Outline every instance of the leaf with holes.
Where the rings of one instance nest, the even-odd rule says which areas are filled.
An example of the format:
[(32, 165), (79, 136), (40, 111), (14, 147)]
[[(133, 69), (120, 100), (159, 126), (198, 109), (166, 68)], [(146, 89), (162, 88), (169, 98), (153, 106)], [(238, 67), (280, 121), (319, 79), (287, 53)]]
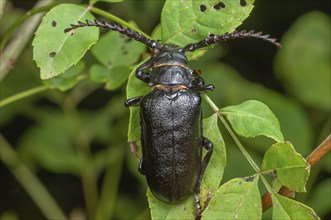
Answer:
[(291, 220), (314, 219), (312, 220), (320, 219), (313, 209), (301, 203), (296, 201), (280, 195), (276, 193), (272, 193), (271, 195), (273, 204), (273, 212), (272, 219), (280, 219), (284, 220), (288, 219)]
[(265, 154), (261, 168), (261, 172), (271, 172), (276, 170), (278, 179), (282, 184), (293, 190), (297, 192), (306, 192), (305, 188), (306, 182), (308, 178), (310, 169), (308, 164), (306, 160), (299, 154), (295, 151), (293, 147), (290, 143), (286, 142), (287, 143), (277, 143), (271, 146)]
[(99, 34), (98, 28), (92, 27), (86, 28), (82, 28), (65, 33), (64, 34), (64, 29), (69, 27), (71, 23), (77, 23), (78, 20), (84, 20), (86, 19), (93, 20), (94, 18), (87, 8), (81, 6), (70, 4), (61, 4), (49, 11), (43, 19), (36, 33), (32, 44), (33, 46), (33, 57), (41, 71), (41, 79), (49, 79), (62, 73), (80, 60), (88, 49), (98, 40)]
[(239, 105), (226, 107), (221, 109), (220, 111), (226, 118), (230, 123), (237, 134), (246, 137), (253, 137), (263, 135), (274, 139), (275, 141), (280, 142), (284, 140), (283, 136), (281, 132), (279, 123), (277, 119), (270, 109), (266, 105), (261, 102), (254, 100), (249, 100)]
[(258, 180), (259, 178), (257, 174), (253, 180), (246, 179), (240, 178), (236, 178), (229, 181), (220, 187), (217, 191), (215, 195), (210, 201), (208, 206), (205, 210), (202, 215), (202, 220), (207, 219), (262, 219), (262, 208), (261, 199), (258, 186)]
[[(200, 192), (199, 196), (202, 204), (210, 197), (214, 195), (219, 186), (222, 179), (226, 163), (226, 153), (225, 144), (220, 132), (217, 124), (218, 118), (217, 114), (210, 115), (210, 117), (203, 119), (203, 136), (209, 139), (214, 145), (213, 149), (213, 153), (205, 172), (204, 176), (201, 183)], [(207, 152), (206, 149), (202, 151)]]
[(231, 32), (240, 25), (249, 15), (253, 7), (254, 0), (221, 0), (217, 1), (213, 0), (191, 0), (179, 1), (167, 0), (165, 4), (161, 15), (162, 37), (162, 42), (171, 43), (182, 46), (204, 39), (211, 33), (216, 34), (223, 34), (227, 32)]

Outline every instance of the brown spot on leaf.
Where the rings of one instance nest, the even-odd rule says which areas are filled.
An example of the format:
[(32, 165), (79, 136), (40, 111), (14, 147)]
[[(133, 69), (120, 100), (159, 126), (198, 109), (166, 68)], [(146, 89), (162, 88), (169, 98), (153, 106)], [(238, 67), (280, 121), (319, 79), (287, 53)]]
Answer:
[(225, 4), (223, 2), (219, 2), (212, 7), (216, 10), (220, 10), (221, 8), (225, 8)]
[(49, 57), (54, 58), (56, 56), (56, 52), (52, 51), (54, 52), (50, 52), (48, 55)]
[(201, 6), (200, 4), (200, 11), (202, 12), (206, 11), (207, 7), (206, 6), (202, 4)]
[(57, 23), (54, 19), (52, 22), (52, 27), (56, 27)]
[(240, 0), (240, 6), (245, 7), (247, 4), (246, 0)]

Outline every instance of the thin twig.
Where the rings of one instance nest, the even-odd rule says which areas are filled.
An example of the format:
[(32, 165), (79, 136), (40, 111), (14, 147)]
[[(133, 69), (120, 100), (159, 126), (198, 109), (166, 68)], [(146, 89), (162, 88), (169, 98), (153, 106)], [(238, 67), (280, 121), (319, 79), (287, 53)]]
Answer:
[(46, 86), (39, 86), (22, 92), (9, 97), (0, 101), (0, 108), (24, 98), (28, 97), (46, 90), (49, 88)]
[(30, 196), (32, 199), (40, 209), (47, 219), (59, 219), (63, 220), (67, 219), (65, 215), (60, 208), (41, 181), (37, 178), (33, 172), (22, 162), (17, 154), (4, 137), (0, 133), (1, 155), (1, 160), (8, 168), (17, 180)]
[(2, 0), (1, 2), (0, 0), (0, 21), (1, 19), (1, 18), (3, 14), (3, 12), (7, 2), (6, 0)]
[[(308, 163), (311, 167), (313, 166), (323, 158), (331, 149), (331, 134), (312, 152), (306, 159)], [(272, 205), (272, 200), (270, 195), (267, 191), (261, 198), (263, 211), (265, 211), (271, 207)], [(281, 195), (291, 198), (294, 198), (295, 194), (292, 190), (288, 189), (286, 186), (282, 186), (278, 193)]]
[(331, 146), (331, 133), (313, 152), (306, 158), (307, 162), (311, 165), (309, 166), (313, 166), (319, 161), (329, 152), (330, 152)]

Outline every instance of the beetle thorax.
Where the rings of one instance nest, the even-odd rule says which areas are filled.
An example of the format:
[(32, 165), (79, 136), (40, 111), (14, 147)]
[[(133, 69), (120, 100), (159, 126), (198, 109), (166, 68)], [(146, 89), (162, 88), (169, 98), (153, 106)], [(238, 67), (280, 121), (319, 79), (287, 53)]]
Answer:
[(188, 65), (188, 61), (185, 55), (178, 46), (172, 45), (165, 45), (153, 54), (153, 64), (151, 68), (151, 72), (150, 76), (153, 83), (155, 85), (161, 84), (167, 86), (174, 86), (176, 87), (181, 85), (186, 87), (190, 85), (192, 80), (192, 70), (189, 69)]

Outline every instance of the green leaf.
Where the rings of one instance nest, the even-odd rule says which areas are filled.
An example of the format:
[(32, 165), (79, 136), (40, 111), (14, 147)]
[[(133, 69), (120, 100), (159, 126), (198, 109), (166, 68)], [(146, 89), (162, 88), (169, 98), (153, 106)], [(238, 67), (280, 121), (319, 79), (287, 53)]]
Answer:
[(294, 150), (293, 146), (288, 142), (284, 143), (277, 143), (271, 146), (265, 154), (261, 168), (261, 172), (272, 172), (273, 170), (277, 170), (277, 177), (282, 184), (288, 187), (288, 188), (297, 192), (305, 192), (305, 185), (309, 176), (310, 168), (308, 164), (304, 158)]
[(126, 66), (118, 66), (110, 69), (110, 70), (102, 66), (98, 65), (93, 65), (91, 68), (90, 73), (90, 77), (94, 82), (101, 83), (106, 83), (106, 84), (105, 88), (109, 90), (114, 90), (121, 86), (126, 80), (127, 79), (130, 72), (130, 69)]
[[(204, 39), (211, 33), (216, 34), (223, 34), (226, 32), (231, 32), (243, 22), (249, 15), (253, 7), (254, 0), (237, 1), (231, 0), (224, 0), (220, 1), (210, 0), (189, 0), (179, 1), (167, 0), (163, 8), (161, 16), (162, 34), (162, 42), (171, 43), (182, 46)], [(241, 2), (246, 2), (245, 6), (241, 6)]]
[(81, 28), (71, 31), (68, 33), (64, 33), (64, 29), (70, 27), (70, 24), (77, 23), (77, 21), (86, 19), (93, 20), (94, 18), (91, 13), (89, 13), (88, 8), (72, 4), (62, 4), (55, 7), (47, 13), (37, 31), (32, 44), (33, 46), (33, 57), (41, 71), (41, 79), (46, 79), (51, 78), (62, 73), (81, 59), (85, 53), (98, 39), (99, 33), (98, 28), (93, 27), (85, 28)]
[(91, 0), (89, 1), (91, 6), (92, 5), (93, 5), (98, 2), (110, 2), (108, 3), (115, 2), (120, 2), (124, 0)]
[[(217, 106), (227, 106), (234, 105), (252, 99), (258, 100), (266, 104), (274, 113), (277, 117), (282, 128), (281, 129), (285, 137), (304, 155), (308, 155), (311, 151), (311, 146), (313, 146), (313, 131), (307, 113), (303, 107), (292, 99), (286, 96), (264, 87), (259, 84), (253, 83), (246, 80), (230, 66), (224, 64), (211, 62), (208, 57), (212, 51), (209, 51), (201, 60), (197, 66), (203, 67), (202, 70), (204, 78), (206, 83), (213, 83), (215, 86), (215, 91), (207, 94)], [(256, 138), (247, 138), (243, 139), (246, 145), (264, 154), (266, 150), (266, 146), (270, 146), (273, 144), (273, 140), (268, 140), (263, 136)], [(203, 107), (204, 113), (210, 114), (212, 113), (211, 108), (203, 103)], [(326, 130), (330, 131), (328, 126)], [(208, 65), (204, 64), (208, 61)]]
[(226, 163), (226, 153), (225, 144), (223, 139), (219, 130), (218, 123), (217, 125), (218, 118), (217, 114), (214, 114), (209, 117), (203, 120), (203, 136), (209, 139), (214, 144), (213, 153), (205, 172), (203, 179), (201, 184), (199, 197), (202, 204), (209, 198), (207, 197), (213, 196), (220, 184), (222, 178)]
[(229, 181), (220, 187), (217, 191), (214, 198), (211, 199), (208, 206), (203, 213), (202, 218), (203, 220), (212, 219), (262, 219), (262, 208), (261, 199), (258, 186), (258, 180), (259, 178), (257, 174), (252, 181), (248, 181), (248, 179), (238, 178), (233, 179)]
[(147, 193), (148, 201), (152, 219), (162, 219), (166, 220), (185, 219), (194, 219), (194, 216), (196, 212), (195, 203), (192, 195), (191, 197), (180, 203), (176, 204), (167, 204), (163, 202), (162, 202), (155, 198), (149, 189), (148, 188)]
[[(143, 96), (147, 94), (147, 93), (151, 91), (151, 87), (144, 82), (140, 80), (135, 77), (136, 68), (141, 65), (143, 63), (147, 61), (147, 58), (140, 63), (132, 71), (130, 74), (127, 85), (126, 90), (127, 95), (127, 99), (139, 96)], [(130, 118), (128, 132), (128, 141), (136, 141), (140, 140), (140, 108), (138, 107), (130, 107)]]
[(314, 11), (306, 14), (299, 18), (287, 32), (282, 39), (283, 48), (278, 51), (275, 64), (275, 70), (279, 78), (281, 78), (284, 83), (287, 90), (308, 106), (325, 110), (331, 110), (331, 83), (331, 65), (330, 58), (331, 54), (330, 45), (331, 40), (330, 23), (330, 16), (321, 12)]
[(315, 219), (320, 219), (314, 211), (314, 210), (307, 206), (294, 200), (288, 198), (280, 195), (276, 193), (272, 193), (271, 195), (273, 203), (273, 212), (272, 219), (279, 219), (284, 220), (288, 219), (293, 220), (312, 219), (317, 220)]
[(263, 135), (271, 138), (278, 142), (280, 142), (284, 140), (283, 136), (281, 132), (279, 123), (277, 119), (270, 109), (266, 105), (261, 102), (254, 100), (249, 100), (239, 105), (226, 107), (220, 110), (221, 114), (225, 115), (225, 116), (232, 126), (235, 132), (240, 135), (246, 137), (253, 137)]
[(131, 67), (139, 58), (141, 53), (145, 50), (145, 46), (142, 44), (133, 40), (124, 37), (115, 32), (110, 31), (106, 33), (92, 49), (92, 53), (104, 66), (97, 65), (93, 65), (90, 71), (90, 78), (94, 81), (100, 83), (106, 83), (106, 89), (113, 90), (119, 87), (127, 79), (130, 72)]
[(92, 54), (106, 67), (109, 69), (121, 66), (130, 66), (136, 62), (145, 49), (145, 45), (131, 39), (125, 37), (114, 31), (109, 31), (101, 37), (97, 44), (91, 49)]
[(127, 79), (130, 73), (130, 68), (129, 68), (126, 66), (121, 66), (111, 69), (109, 80), (106, 82), (105, 88), (109, 90), (114, 90), (120, 87)]
[(109, 78), (110, 72), (107, 68), (97, 64), (96, 64), (91, 67), (89, 74), (91, 80), (97, 83), (102, 83), (106, 82)]
[(81, 61), (76, 65), (73, 66), (67, 70), (62, 74), (57, 76), (50, 79), (44, 80), (43, 83), (52, 89), (56, 88), (63, 92), (68, 90), (75, 86), (82, 78), (83, 80), (83, 76), (79, 75), (83, 70), (84, 70), (85, 66), (84, 62)]
[(19, 147), (20, 156), (27, 162), (34, 165), (36, 163), (47, 170), (58, 173), (66, 173), (78, 175), (82, 172), (85, 165), (85, 162), (82, 156), (76, 153), (77, 149), (73, 145), (72, 134), (77, 131), (77, 127), (72, 122), (72, 118), (68, 118), (57, 111), (51, 111), (48, 109), (47, 113), (41, 115), (41, 120), (39, 124), (29, 129), (21, 140)]

